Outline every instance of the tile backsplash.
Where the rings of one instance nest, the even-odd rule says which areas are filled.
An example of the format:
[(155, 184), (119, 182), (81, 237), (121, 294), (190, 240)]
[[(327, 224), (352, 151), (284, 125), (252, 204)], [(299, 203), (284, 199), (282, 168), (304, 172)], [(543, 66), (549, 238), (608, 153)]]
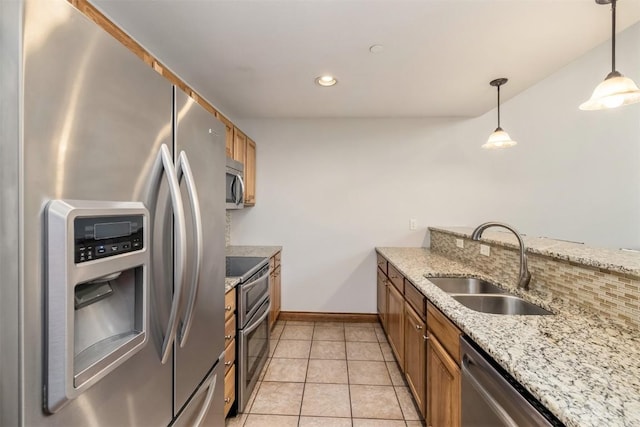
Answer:
[[(529, 268), (532, 275), (530, 287), (535, 290), (594, 311), (601, 315), (612, 318), (634, 328), (640, 328), (640, 277), (533, 253), (527, 253)], [(470, 265), (484, 274), (502, 283), (516, 285), (519, 272), (519, 253), (516, 249), (493, 243), (482, 242), (491, 246), (491, 253), (489, 257), (479, 254), (479, 242), (464, 238), (464, 248), (457, 248), (455, 239), (461, 237), (442, 231), (432, 229), (430, 237), (432, 250)]]
[(225, 234), (225, 244), (226, 246), (230, 246), (231, 223), (231, 212), (227, 210), (226, 213)]

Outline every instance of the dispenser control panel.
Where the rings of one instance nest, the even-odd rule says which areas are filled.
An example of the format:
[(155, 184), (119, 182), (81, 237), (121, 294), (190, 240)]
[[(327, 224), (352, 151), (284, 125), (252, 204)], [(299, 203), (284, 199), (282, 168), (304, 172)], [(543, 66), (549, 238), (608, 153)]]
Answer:
[(74, 221), (74, 241), (75, 263), (81, 263), (143, 249), (143, 215), (129, 215), (127, 216), (87, 217), (77, 217)]

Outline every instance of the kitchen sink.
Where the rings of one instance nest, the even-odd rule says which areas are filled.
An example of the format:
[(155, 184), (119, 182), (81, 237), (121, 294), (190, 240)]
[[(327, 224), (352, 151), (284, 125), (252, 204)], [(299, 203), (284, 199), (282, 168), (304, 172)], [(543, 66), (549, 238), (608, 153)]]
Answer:
[(505, 290), (494, 284), (481, 279), (468, 277), (430, 277), (427, 279), (445, 292), (453, 294), (501, 294), (506, 292)]
[(452, 295), (452, 298), (459, 302), (466, 307), (478, 312), (494, 314), (521, 315), (552, 315), (553, 313), (534, 304), (530, 303), (519, 297), (511, 295), (502, 295), (462, 294)]

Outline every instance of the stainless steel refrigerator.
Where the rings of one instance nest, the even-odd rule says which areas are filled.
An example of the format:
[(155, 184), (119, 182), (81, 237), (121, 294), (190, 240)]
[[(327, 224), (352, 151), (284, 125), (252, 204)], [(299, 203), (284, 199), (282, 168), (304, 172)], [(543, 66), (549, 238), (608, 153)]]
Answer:
[(0, 175), (1, 179), (0, 242), (0, 426), (112, 426), (223, 425), (224, 278), (225, 172), (224, 126), (64, 0), (0, 0), (0, 98), (1, 116)]

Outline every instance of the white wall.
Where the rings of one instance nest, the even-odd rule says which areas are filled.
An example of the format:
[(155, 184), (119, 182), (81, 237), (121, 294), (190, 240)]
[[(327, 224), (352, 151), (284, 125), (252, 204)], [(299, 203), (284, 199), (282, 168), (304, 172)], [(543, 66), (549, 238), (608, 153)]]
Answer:
[[(583, 112), (576, 109), (608, 72), (610, 46), (603, 45), (506, 103), (502, 106), (502, 125), (520, 145), (508, 151), (487, 151), (480, 148), (496, 125), (495, 110), (476, 119), (358, 119), (246, 120), (240, 124), (258, 143), (257, 178), (257, 206), (232, 214), (231, 244), (281, 244), (283, 248), (283, 311), (375, 312), (375, 246), (419, 246), (425, 243), (427, 225), (476, 225), (487, 220), (499, 220), (512, 224), (523, 233), (587, 242), (596, 246), (640, 248), (640, 104), (604, 112)], [(618, 37), (618, 69), (640, 83), (640, 23)], [(409, 231), (409, 218), (417, 218), (418, 230)]]

